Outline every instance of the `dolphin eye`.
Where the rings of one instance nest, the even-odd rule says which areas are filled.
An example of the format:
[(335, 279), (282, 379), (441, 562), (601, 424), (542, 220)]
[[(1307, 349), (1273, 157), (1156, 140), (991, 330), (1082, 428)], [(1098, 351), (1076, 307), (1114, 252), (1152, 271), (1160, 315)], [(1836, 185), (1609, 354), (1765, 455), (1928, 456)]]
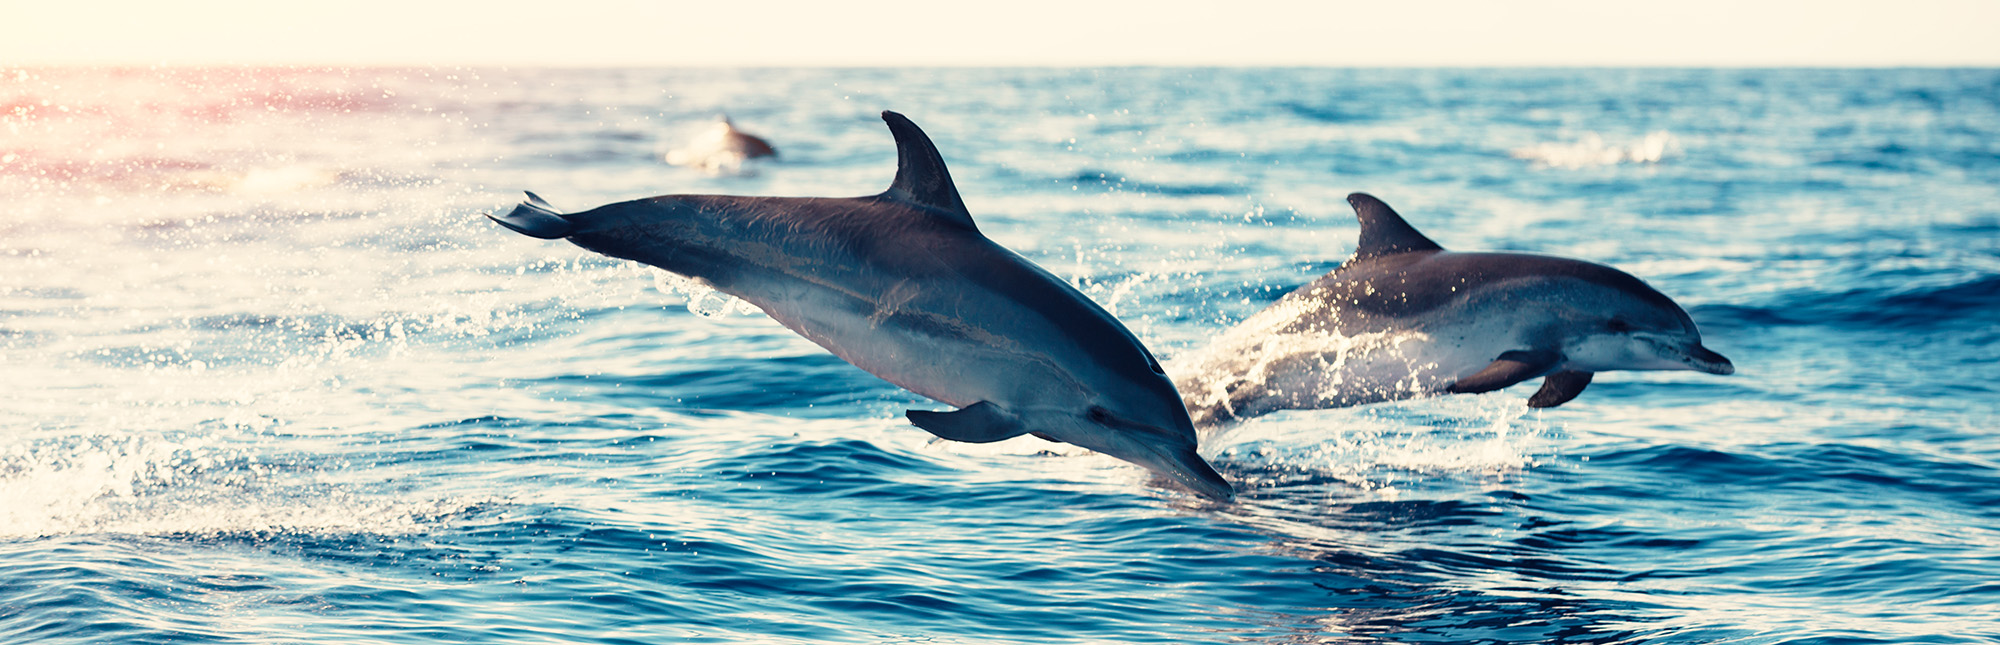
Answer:
[(1621, 318), (1611, 318), (1607, 324), (1607, 329), (1612, 332), (1619, 333), (1629, 332), (1633, 330), (1632, 326), (1628, 322)]
[(1106, 424), (1111, 420), (1112, 416), (1106, 409), (1098, 406), (1091, 406), (1087, 412), (1087, 418), (1092, 422), (1100, 424)]

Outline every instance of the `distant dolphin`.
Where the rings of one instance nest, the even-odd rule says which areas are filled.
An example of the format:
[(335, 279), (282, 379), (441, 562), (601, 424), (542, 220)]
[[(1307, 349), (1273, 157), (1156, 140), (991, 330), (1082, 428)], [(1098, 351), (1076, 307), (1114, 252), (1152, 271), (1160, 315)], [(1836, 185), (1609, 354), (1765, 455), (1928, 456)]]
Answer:
[(898, 145), (899, 167), (891, 188), (879, 195), (853, 198), (800, 198), (670, 195), (609, 205), (563, 215), (535, 196), (495, 221), (518, 232), (544, 239), (564, 238), (591, 251), (644, 263), (696, 279), (757, 306), (780, 323), (858, 367), (919, 394), (962, 408), (952, 412), (908, 411), (910, 422), (944, 439), (984, 444), (1030, 433), (1104, 453), (1154, 470), (1207, 497), (1228, 500), (1233, 488), (1197, 454), (1195, 430), (1172, 383), (1146, 348), (1121, 323), (1063, 281), (980, 234), (934, 146), (920, 129), (899, 113), (882, 113)]
[(1231, 330), (1199, 355), (1176, 363), (1180, 389), (1197, 424), (1218, 425), (1282, 410), (1340, 407), (1437, 394), (1489, 392), (1542, 376), (1542, 387), (1528, 401), (1529, 407), (1553, 407), (1577, 397), (1599, 371), (1685, 369), (1725, 375), (1734, 372), (1730, 360), (1704, 347), (1695, 324), (1675, 302), (1626, 272), (1591, 262), (1528, 254), (1448, 252), (1416, 230), (1382, 201), (1358, 192), (1347, 197), (1361, 224), (1356, 255), (1327, 276), (1294, 291)]
[(762, 157), (775, 156), (778, 152), (765, 140), (737, 129), (727, 115), (720, 115), (715, 123), (681, 147), (667, 152), (664, 158), (669, 164), (699, 168), (711, 174), (737, 170), (746, 160)]

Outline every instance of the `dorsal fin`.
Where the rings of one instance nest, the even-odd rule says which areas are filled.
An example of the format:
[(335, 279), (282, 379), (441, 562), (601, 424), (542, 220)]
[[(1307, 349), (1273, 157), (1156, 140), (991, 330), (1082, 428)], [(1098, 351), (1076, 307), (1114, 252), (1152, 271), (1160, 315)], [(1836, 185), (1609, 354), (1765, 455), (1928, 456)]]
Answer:
[(902, 115), (892, 111), (884, 111), (881, 116), (891, 129), (898, 147), (898, 169), (893, 184), (884, 195), (931, 208), (965, 227), (977, 229), (950, 177), (944, 161), (932, 142), (915, 124)]
[(1347, 198), (1355, 211), (1361, 228), (1355, 258), (1376, 257), (1411, 252), (1443, 250), (1440, 246), (1416, 230), (1383, 201), (1365, 193), (1352, 193)]

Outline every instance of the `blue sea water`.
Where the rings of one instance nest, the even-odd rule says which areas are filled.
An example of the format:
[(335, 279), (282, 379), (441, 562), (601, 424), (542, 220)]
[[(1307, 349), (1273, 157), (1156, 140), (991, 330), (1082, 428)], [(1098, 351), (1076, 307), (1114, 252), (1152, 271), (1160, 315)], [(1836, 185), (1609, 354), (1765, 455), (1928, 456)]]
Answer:
[[(5, 69), (0, 72), (0, 573), (0, 643), (1991, 643), (2000, 637), (2000, 70), (857, 69), (805, 70), (265, 69)], [(1522, 405), (1533, 383), (1496, 393), (1270, 416), (1209, 439), (1202, 450), (1242, 491), (1235, 504), (1214, 504), (1154, 481), (1131, 464), (1030, 439), (980, 446), (934, 442), (900, 413), (940, 406), (861, 372), (768, 320), (646, 268), (504, 231), (483, 219), (531, 190), (568, 209), (664, 193), (851, 196), (881, 191), (895, 171), (882, 109), (905, 112), (935, 139), (982, 231), (1075, 284), (1122, 319), (1169, 363), (1351, 253), (1357, 231), (1344, 194), (1375, 193), (1447, 248), (1549, 253), (1617, 265), (1680, 301), (1738, 374), (1607, 372), (1573, 403), (1539, 412)], [(713, 176), (660, 161), (722, 111), (778, 147), (781, 157)]]

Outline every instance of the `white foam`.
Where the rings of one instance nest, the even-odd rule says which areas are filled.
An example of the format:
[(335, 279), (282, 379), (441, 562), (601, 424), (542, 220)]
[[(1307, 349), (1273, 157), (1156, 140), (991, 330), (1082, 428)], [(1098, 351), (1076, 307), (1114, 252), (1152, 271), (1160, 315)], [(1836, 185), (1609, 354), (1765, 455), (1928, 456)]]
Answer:
[(122, 437), (68, 437), (32, 445), (17, 444), (0, 453), (0, 510), (0, 538), (103, 533), (165, 535), (283, 532), (405, 534), (422, 530), (433, 518), (467, 510), (477, 503), (459, 499), (406, 499), (368, 494), (341, 471), (305, 471), (259, 463), (249, 450), (232, 449), (213, 437), (172, 439), (129, 435)]
[(1597, 133), (1587, 133), (1574, 142), (1558, 143), (1544, 143), (1512, 149), (1511, 156), (1533, 162), (1538, 166), (1571, 169), (1614, 165), (1623, 163), (1644, 164), (1656, 163), (1680, 153), (1681, 146), (1677, 138), (1667, 132), (1655, 131), (1633, 141), (1620, 144), (1608, 143)]
[(1330, 477), (1367, 489), (1387, 489), (1414, 477), (1487, 477), (1515, 473), (1535, 466), (1552, 454), (1551, 427), (1513, 396), (1454, 396), (1429, 398), (1342, 409), (1279, 413), (1263, 417), (1205, 439), (1204, 453), (1217, 454), (1219, 460), (1274, 470)]

